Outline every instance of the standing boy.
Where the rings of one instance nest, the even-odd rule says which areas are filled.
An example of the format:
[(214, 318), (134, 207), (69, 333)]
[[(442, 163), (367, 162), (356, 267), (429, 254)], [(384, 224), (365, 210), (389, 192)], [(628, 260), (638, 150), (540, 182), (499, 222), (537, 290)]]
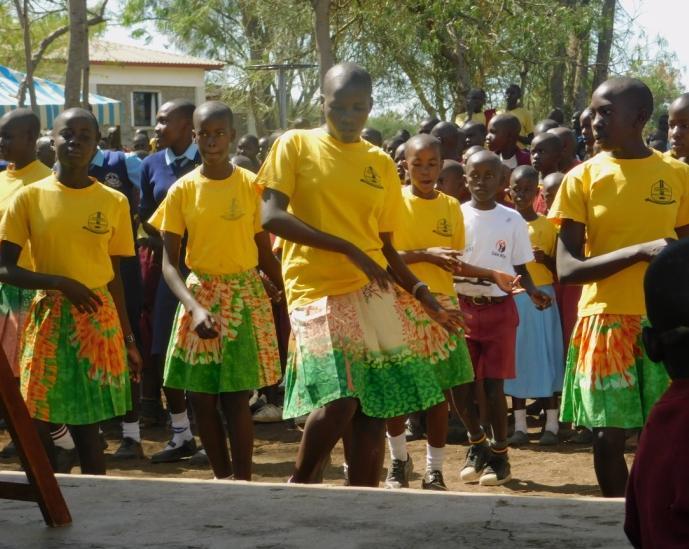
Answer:
[(533, 116), (531, 112), (522, 106), (521, 102), (522, 96), (522, 89), (516, 84), (512, 84), (505, 90), (506, 108), (504, 111), (499, 111), (497, 114), (508, 113), (516, 117), (519, 121), (521, 125), (521, 129), (519, 137), (519, 142), (524, 145), (528, 145), (533, 138), (534, 132)]
[(518, 118), (510, 114), (499, 114), (490, 121), (486, 138), (486, 147), (491, 151), (498, 155), (503, 164), (511, 171), (519, 165), (531, 165), (531, 159), (528, 151), (518, 148), (518, 142), (521, 126)]
[(669, 109), (669, 129), (668, 133), (669, 141), (669, 149), (665, 154), (669, 155), (685, 163), (689, 163), (689, 92), (679, 96), (671, 105)]

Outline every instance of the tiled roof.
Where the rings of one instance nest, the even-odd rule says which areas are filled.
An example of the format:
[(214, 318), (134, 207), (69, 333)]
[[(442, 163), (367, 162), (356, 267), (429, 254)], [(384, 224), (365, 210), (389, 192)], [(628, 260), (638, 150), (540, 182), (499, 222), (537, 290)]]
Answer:
[(95, 40), (89, 43), (89, 59), (91, 64), (100, 65), (107, 64), (169, 67), (202, 68), (208, 70), (221, 69), (225, 64), (221, 62), (190, 56), (158, 51), (145, 47)]

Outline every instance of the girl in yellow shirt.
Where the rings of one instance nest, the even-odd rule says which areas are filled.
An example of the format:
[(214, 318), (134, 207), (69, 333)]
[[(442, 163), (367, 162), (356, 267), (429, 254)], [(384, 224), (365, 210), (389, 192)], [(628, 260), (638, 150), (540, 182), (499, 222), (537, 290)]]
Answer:
[[(88, 177), (88, 169), (99, 139), (98, 123), (92, 113), (83, 109), (67, 109), (55, 120), (53, 132), (58, 161), (55, 175), (17, 191), (0, 225), (0, 282), (38, 291), (30, 309), (20, 359), (22, 395), (44, 441), (49, 441), (49, 423), (64, 423), (71, 426), (83, 474), (105, 474), (105, 461), (98, 426), (99, 422), (124, 414), (131, 408), (130, 377), (138, 381), (142, 361), (134, 341), (124, 303), (118, 258), (134, 255), (134, 244), (127, 200), (123, 195)], [(29, 244), (35, 273), (16, 264), (21, 252)], [(52, 455), (52, 444), (47, 444), (48, 453)]]
[[(161, 231), (164, 245), (163, 274), (168, 285), (180, 301), (165, 363), (164, 386), (188, 391), (196, 417), (200, 436), (216, 478), (252, 479), (253, 425), (249, 402), (253, 389), (274, 385), (280, 379), (280, 362), (271, 306), (257, 270), (258, 265), (277, 287), (282, 288), (279, 264), (271, 252), (269, 235), (260, 228), (260, 194), (249, 171), (233, 165), (229, 159), (230, 147), (235, 135), (232, 112), (224, 103), (212, 101), (201, 105), (194, 111), (194, 134), (202, 159), (202, 165), (176, 182), (149, 221), (152, 226)], [(192, 271), (185, 283), (179, 270), (180, 243), (186, 230), (188, 237), (185, 262)], [(224, 428), (218, 407), (222, 408), (228, 427), (232, 459), (228, 451)]]

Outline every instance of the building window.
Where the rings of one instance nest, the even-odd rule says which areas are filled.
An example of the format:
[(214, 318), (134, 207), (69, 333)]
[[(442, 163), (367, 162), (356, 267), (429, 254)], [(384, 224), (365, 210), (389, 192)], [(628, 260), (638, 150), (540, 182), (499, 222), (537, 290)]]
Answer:
[(159, 107), (159, 92), (139, 91), (132, 92), (132, 118), (134, 127), (151, 127), (155, 126), (156, 115)]

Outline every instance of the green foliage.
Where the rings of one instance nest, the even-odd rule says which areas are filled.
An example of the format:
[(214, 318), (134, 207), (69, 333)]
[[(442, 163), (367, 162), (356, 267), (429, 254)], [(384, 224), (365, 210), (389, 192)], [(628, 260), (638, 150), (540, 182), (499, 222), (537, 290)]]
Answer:
[(397, 113), (392, 111), (388, 111), (381, 114), (370, 117), (367, 123), (367, 127), (376, 129), (382, 133), (384, 139), (388, 139), (395, 135), (402, 129), (406, 129), (412, 132), (418, 125), (416, 122)]

